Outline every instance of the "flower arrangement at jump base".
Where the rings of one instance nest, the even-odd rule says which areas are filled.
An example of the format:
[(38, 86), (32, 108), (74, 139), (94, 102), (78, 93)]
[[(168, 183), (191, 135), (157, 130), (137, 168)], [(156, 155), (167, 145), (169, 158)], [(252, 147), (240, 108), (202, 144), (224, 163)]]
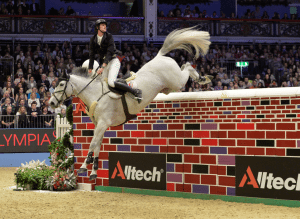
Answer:
[(73, 133), (73, 118), (72, 113), (73, 109), (71, 104), (67, 109), (66, 116), (68, 121), (71, 127), (65, 134), (62, 138), (58, 138), (53, 141), (49, 147), (50, 154), (49, 158), (52, 166), (47, 166), (43, 160), (43, 162), (37, 161), (31, 161), (25, 165), (24, 164), (19, 168), (17, 170), (15, 181), (18, 187), (22, 187), (24, 189), (52, 190), (57, 191), (72, 190), (77, 188), (77, 172), (73, 170), (74, 158), (74, 149), (73, 145), (70, 140), (70, 138)]

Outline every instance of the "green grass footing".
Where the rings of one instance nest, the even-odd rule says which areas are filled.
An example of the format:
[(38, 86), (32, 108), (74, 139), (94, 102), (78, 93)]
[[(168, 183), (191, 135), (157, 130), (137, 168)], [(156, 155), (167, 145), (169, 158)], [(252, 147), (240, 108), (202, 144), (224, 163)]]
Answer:
[(283, 206), (290, 207), (300, 207), (300, 201), (290, 200), (272, 199), (262, 198), (244, 197), (236, 196), (214, 195), (202, 194), (190, 193), (178, 192), (164, 191), (152, 190), (140, 189), (126, 188), (106, 186), (95, 186), (95, 190), (100, 191), (120, 193), (125, 193), (145, 195), (160, 196), (170, 197), (183, 198), (197, 199), (208, 200), (221, 200), (229, 202), (248, 203), (255, 204), (259, 204), (261, 203), (267, 205)]

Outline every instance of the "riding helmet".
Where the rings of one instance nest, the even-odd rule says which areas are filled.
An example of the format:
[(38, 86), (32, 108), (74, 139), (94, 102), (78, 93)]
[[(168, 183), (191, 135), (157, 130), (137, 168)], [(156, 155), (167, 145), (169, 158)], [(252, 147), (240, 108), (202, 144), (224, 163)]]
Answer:
[(95, 25), (97, 26), (101, 24), (102, 23), (106, 24), (107, 26), (107, 23), (105, 19), (98, 19), (97, 21), (96, 19)]

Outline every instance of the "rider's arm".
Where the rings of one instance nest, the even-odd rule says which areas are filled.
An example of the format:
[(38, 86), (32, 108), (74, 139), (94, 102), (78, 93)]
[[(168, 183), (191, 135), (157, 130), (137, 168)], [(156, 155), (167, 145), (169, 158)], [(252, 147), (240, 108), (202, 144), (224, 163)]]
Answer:
[(91, 36), (89, 47), (89, 68), (87, 69), (93, 69), (94, 61), (95, 57), (95, 53), (94, 42), (93, 43), (94, 39), (94, 35), (92, 38)]
[(107, 52), (105, 56), (105, 58), (103, 62), (103, 65), (105, 62), (106, 66), (110, 60), (111, 62), (115, 49), (115, 45), (113, 37), (110, 33), (108, 36), (109, 36), (109, 40), (108, 45)]

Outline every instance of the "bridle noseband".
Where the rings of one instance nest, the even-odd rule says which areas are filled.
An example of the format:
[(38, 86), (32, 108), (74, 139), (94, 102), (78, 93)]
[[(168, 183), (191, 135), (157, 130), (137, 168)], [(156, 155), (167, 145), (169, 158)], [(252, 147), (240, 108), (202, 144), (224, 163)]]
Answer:
[[(54, 91), (52, 95), (53, 96), (54, 96), (58, 103), (58, 105), (64, 101), (67, 100), (69, 100), (70, 99), (72, 95), (71, 95), (68, 97), (66, 93), (66, 90), (69, 80), (68, 76), (67, 78), (62, 78), (61, 81), (66, 81), (66, 83), (64, 89), (59, 91)], [(63, 94), (61, 96), (60, 100), (57, 98), (55, 94), (57, 93), (61, 93), (62, 92)], [(65, 95), (66, 99), (64, 100), (63, 101), (63, 96)], [(72, 89), (72, 94), (73, 92), (73, 86), (71, 83)]]

